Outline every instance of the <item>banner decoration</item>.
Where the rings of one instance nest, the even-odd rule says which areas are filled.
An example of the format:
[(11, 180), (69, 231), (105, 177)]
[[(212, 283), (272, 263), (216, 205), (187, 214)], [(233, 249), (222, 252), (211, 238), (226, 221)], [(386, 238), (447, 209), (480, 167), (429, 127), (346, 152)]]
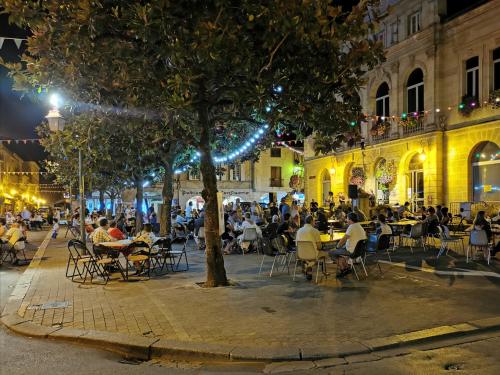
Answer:
[(38, 174), (43, 175), (48, 175), (52, 173), (47, 172), (42, 172), (24, 171), (1, 171), (0, 174), (7, 175), (34, 175)]
[(28, 40), (24, 38), (23, 38), (3, 37), (0, 37), (0, 51), (5, 44), (5, 41), (13, 41), (19, 51), (20, 47), (21, 49), (22, 42)]
[(28, 138), (26, 139), (0, 139), (0, 144), (4, 143), (7, 144), (26, 144), (30, 143), (31, 144), (40, 143), (40, 139), (36, 138)]

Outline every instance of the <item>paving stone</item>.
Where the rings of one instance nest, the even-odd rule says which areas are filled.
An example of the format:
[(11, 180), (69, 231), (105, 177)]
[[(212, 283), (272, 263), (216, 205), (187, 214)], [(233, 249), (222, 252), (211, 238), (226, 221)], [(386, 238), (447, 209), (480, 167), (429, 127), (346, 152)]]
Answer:
[(88, 331), (78, 337), (78, 340), (107, 350), (118, 352), (126, 356), (143, 359), (149, 359), (150, 355), (150, 346), (159, 340), (158, 338), (149, 338), (126, 335), (118, 333), (94, 331)]
[(30, 322), (24, 322), (19, 324), (8, 327), (13, 331), (19, 334), (32, 337), (45, 337), (58, 330), (62, 327), (52, 327), (37, 325)]
[(320, 368), (327, 367), (337, 366), (346, 364), (348, 362), (342, 357), (338, 357), (340, 358), (328, 358), (314, 361), (315, 365)]
[(460, 332), (459, 330), (450, 326), (439, 326), (441, 327), (436, 327), (428, 329), (406, 333), (406, 334), (397, 335), (400, 340), (402, 344), (413, 342), (417, 342), (426, 340), (430, 340), (443, 337), (447, 335), (456, 334)]
[(257, 359), (270, 360), (283, 360), (300, 359), (300, 349), (291, 347), (267, 347), (264, 345), (257, 347), (237, 347), (231, 351), (230, 358), (236, 360), (240, 359), (253, 360)]
[(350, 364), (354, 363), (369, 362), (373, 361), (378, 360), (381, 358), (375, 354), (371, 353), (366, 353), (368, 354), (363, 354), (345, 357), (345, 360)]
[(315, 367), (315, 363), (311, 361), (294, 361), (292, 362), (276, 362), (266, 365), (262, 372), (269, 374), (274, 374), (295, 371), (308, 370)]
[(167, 357), (171, 356), (192, 357), (203, 357), (217, 359), (229, 359), (233, 347), (221, 344), (214, 344), (202, 342), (188, 342), (165, 339), (161, 339), (151, 345), (151, 351), (152, 357)]
[(496, 316), (496, 317), (482, 319), (470, 321), (469, 323), (475, 326), (483, 329), (490, 328), (499, 328), (500, 326), (500, 316)]
[(372, 339), (368, 340), (363, 340), (362, 343), (366, 346), (372, 350), (380, 350), (397, 346), (401, 343), (401, 338), (398, 336), (388, 336), (390, 337), (385, 337)]

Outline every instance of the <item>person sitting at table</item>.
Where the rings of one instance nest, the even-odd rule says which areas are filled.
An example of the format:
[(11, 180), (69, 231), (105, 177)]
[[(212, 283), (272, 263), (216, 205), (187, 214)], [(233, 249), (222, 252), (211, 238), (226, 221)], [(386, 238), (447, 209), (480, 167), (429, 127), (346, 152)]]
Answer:
[(276, 215), (279, 217), (279, 210), (276, 206), (275, 202), (270, 202), (269, 208), (270, 214), (272, 217)]
[(146, 243), (150, 246), (157, 240), (157, 238), (153, 232), (153, 229), (151, 223), (147, 223), (143, 225), (143, 227), (142, 231), (140, 231), (138, 235), (134, 237), (133, 241), (136, 242), (142, 241)]
[(442, 205), (437, 205), (436, 208), (436, 214), (440, 222), (441, 222), (441, 221), (443, 217), (442, 209)]
[[(313, 217), (309, 215), (305, 218), (305, 222), (304, 226), (297, 231), (296, 236), (296, 241), (308, 241), (314, 243), (318, 252), (318, 258), (323, 258), (328, 256), (328, 252), (320, 250), (322, 247), (320, 231), (314, 227), (314, 221)], [(305, 266), (303, 270), (307, 280), (312, 280), (312, 267), (315, 262), (308, 262)]]
[(392, 231), (391, 227), (387, 224), (385, 215), (381, 214), (380, 213), (377, 217), (378, 221), (376, 225), (376, 236), (378, 237), (381, 235), (387, 234), (388, 235), (392, 235)]
[(176, 224), (183, 225), (185, 225), (187, 221), (186, 220), (182, 214), (182, 211), (178, 209), (175, 219)]
[(426, 218), (424, 222), (427, 223), (427, 232), (432, 235), (435, 235), (439, 233), (438, 227), (439, 223), (439, 219), (437, 215), (436, 216), (436, 211), (434, 207), (430, 206), (428, 209), (428, 214), (430, 215)]
[(346, 260), (343, 256), (348, 256), (353, 253), (356, 247), (357, 243), (361, 240), (367, 240), (366, 232), (358, 222), (357, 215), (352, 212), (347, 215), (347, 221), (349, 225), (345, 234), (343, 238), (339, 242), (336, 249), (328, 252), (334, 259), (334, 257), (338, 258), (338, 263), (340, 271), (337, 275), (338, 278), (342, 278), (351, 272), (349, 268)]
[(404, 205), (399, 207), (397, 212), (400, 220), (404, 218), (406, 218), (413, 215), (413, 214), (410, 210), (410, 204), (409, 202), (405, 202)]
[(262, 231), (258, 225), (251, 219), (251, 215), (250, 212), (246, 212), (244, 217), (244, 221), (243, 221), (241, 226), (243, 233), (238, 236), (238, 242), (240, 246), (243, 241), (244, 236), (244, 232), (246, 228), (254, 228), (256, 231), (258, 240), (262, 239)]
[(353, 212), (357, 215), (359, 223), (367, 220), (367, 217), (365, 213), (359, 209), (359, 207), (355, 206)]
[(0, 238), (3, 237), (8, 230), (6, 224), (6, 219), (2, 218), (0, 218)]
[(113, 240), (112, 236), (108, 233), (108, 227), (109, 229), (108, 221), (106, 218), (102, 218), (99, 223), (99, 227), (97, 228), (91, 233), (90, 237), (92, 241), (93, 244), (100, 244), (98, 243), (113, 241)]
[(475, 219), (473, 223), (473, 226), (474, 230), (483, 230), (485, 231), (487, 235), (488, 241), (491, 241), (492, 236), (492, 232), (490, 224), (486, 219), (485, 215), (485, 211), (478, 211), (478, 212)]
[(108, 233), (113, 239), (114, 240), (121, 240), (126, 239), (126, 237), (124, 233), (117, 227), (117, 225), (116, 221), (111, 221), (110, 225), (109, 226)]
[(324, 208), (320, 207), (317, 213), (316, 225), (317, 229), (321, 232), (327, 232), (329, 228), (328, 224), (328, 220), (326, 215), (325, 212)]
[(272, 220), (272, 222), (267, 225), (263, 232), (263, 236), (264, 236), (270, 240), (276, 238), (279, 225), (279, 216), (277, 215), (273, 215)]
[[(6, 242), (17, 252), (25, 248), (25, 241), (18, 241), (22, 238), (26, 238), (26, 236), (23, 232), (21, 228), (21, 222), (16, 222), (11, 225), (9, 230), (5, 234), (3, 240)], [(18, 262), (17, 258), (13, 264), (17, 264)]]
[(441, 210), (441, 212), (442, 216), (440, 221), (440, 225), (444, 226), (448, 226), (450, 222), (449, 211), (450, 210), (446, 207), (442, 207)]
[(287, 241), (287, 247), (289, 250), (293, 249), (293, 238), (292, 236), (293, 230), (290, 226), (290, 213), (286, 213), (284, 217), (284, 221), (278, 226), (277, 233), (279, 235), (283, 235), (286, 237)]

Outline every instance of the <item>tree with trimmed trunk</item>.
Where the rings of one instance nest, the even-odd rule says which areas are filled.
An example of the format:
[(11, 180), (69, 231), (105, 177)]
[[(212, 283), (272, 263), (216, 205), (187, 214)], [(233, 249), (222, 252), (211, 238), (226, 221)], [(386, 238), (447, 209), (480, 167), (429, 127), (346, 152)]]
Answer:
[[(207, 263), (207, 287), (228, 285), (218, 230), (216, 175), (213, 158), (217, 135), (231, 129), (242, 135), (267, 122), (271, 129), (291, 129), (299, 138), (313, 131), (321, 139), (324, 152), (335, 147), (334, 136), (351, 129), (361, 116), (357, 92), (362, 85), (365, 72), (378, 64), (383, 58), (382, 45), (371, 36), (375, 34), (376, 1), (362, 1), (348, 10), (337, 6), (333, 0), (277, 0), (268, 2), (251, 0), (222, 0), (130, 1), (98, 2), (81, 1), (76, 5), (69, 1), (61, 1), (62, 5), (49, 10), (52, 18), (67, 24), (50, 24), (58, 31), (54, 32), (42, 22), (36, 23), (35, 37), (40, 30), (49, 34), (48, 45), (56, 38), (60, 43), (59, 32), (65, 33), (71, 49), (88, 62), (88, 52), (105, 41), (115, 60), (110, 66), (102, 66), (103, 72), (117, 79), (108, 79), (109, 94), (123, 89), (119, 71), (141, 78), (134, 82), (132, 93), (140, 92), (148, 97), (148, 88), (156, 95), (146, 102), (164, 113), (174, 112), (177, 134), (187, 144), (200, 152), (200, 166), (204, 187), (202, 195), (206, 203), (205, 227)], [(7, 10), (24, 21), (37, 11), (30, 1), (5, 0)], [(143, 57), (143, 62), (135, 61), (141, 68), (134, 73), (124, 68), (132, 55)], [(79, 64), (75, 75), (85, 76), (92, 66)], [(67, 59), (67, 54), (62, 47), (58, 52)], [(159, 83), (163, 88), (159, 91), (151, 90)], [(52, 53), (51, 48), (41, 45), (42, 49)], [(40, 19), (46, 21), (47, 15), (41, 15)]]

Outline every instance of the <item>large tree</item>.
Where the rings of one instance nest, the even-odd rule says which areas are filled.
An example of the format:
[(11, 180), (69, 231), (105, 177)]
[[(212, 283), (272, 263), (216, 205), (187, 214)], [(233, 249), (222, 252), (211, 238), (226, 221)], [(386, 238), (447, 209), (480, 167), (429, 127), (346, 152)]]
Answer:
[[(65, 77), (75, 81), (70, 90), (86, 92), (81, 99), (90, 103), (98, 98), (128, 98), (125, 102), (138, 108), (153, 108), (164, 119), (171, 114), (170, 139), (178, 138), (199, 152), (204, 188), (202, 193), (206, 203), (205, 227), (207, 250), (207, 286), (227, 285), (227, 281), (218, 233), (217, 188), (214, 160), (214, 149), (218, 136), (232, 132), (246, 135), (266, 122), (273, 128), (289, 128), (299, 136), (314, 131), (321, 137), (332, 137), (349, 129), (359, 118), (360, 108), (356, 93), (363, 83), (363, 74), (382, 60), (382, 46), (373, 39), (375, 8), (368, 7), (376, 1), (362, 1), (347, 12), (336, 6), (334, 0), (221, 0), (81, 1), (34, 2), (18, 0), (5, 0), (6, 8), (17, 22), (27, 24), (33, 30), (35, 41), (30, 38), (28, 52), (38, 55), (27, 68), (37, 72), (37, 81), (63, 85)], [(84, 80), (86, 76), (94, 77), (96, 68), (101, 79)], [(323, 141), (323, 152), (335, 146), (333, 139), (329, 148)], [(58, 72), (59, 80), (53, 80), (54, 71)]]

